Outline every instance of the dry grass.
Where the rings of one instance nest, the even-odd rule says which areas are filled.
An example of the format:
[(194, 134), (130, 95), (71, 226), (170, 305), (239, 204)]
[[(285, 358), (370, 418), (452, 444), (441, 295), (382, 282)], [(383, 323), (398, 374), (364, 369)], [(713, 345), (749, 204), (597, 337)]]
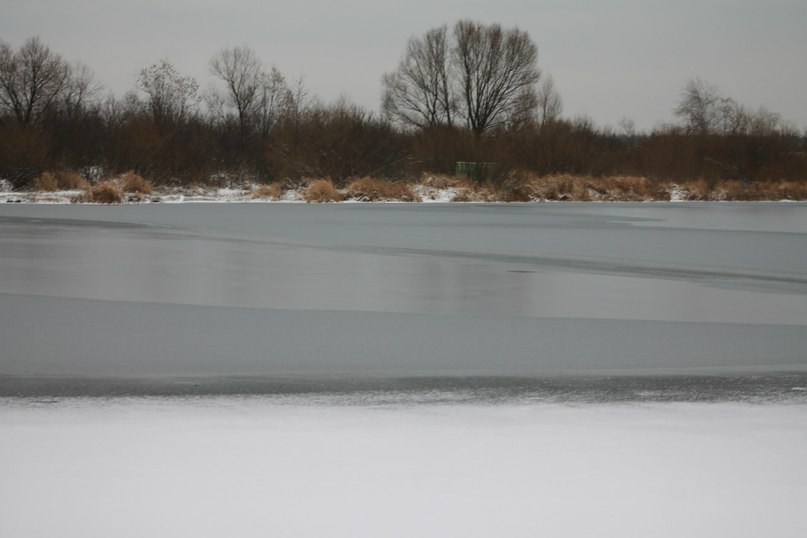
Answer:
[(423, 174), (419, 183), (427, 192), (431, 190), (450, 190), (452, 195), (451, 201), (458, 202), (485, 202), (500, 201), (501, 195), (498, 188), (489, 182), (478, 183), (464, 176), (453, 176), (438, 174)]
[(457, 187), (452, 198), (453, 202), (496, 202), (502, 200), (502, 195), (499, 189), (492, 184), (487, 183), (473, 184), (468, 187)]
[(399, 182), (391, 182), (386, 180), (368, 177), (364, 177), (350, 182), (347, 186), (347, 197), (363, 201), (394, 201), (413, 202), (420, 201), (420, 197), (415, 193), (410, 184)]
[(562, 175), (549, 176), (530, 178), (529, 182), (529, 186), (531, 193), (533, 199), (544, 200), (589, 200), (591, 197), (588, 191), (587, 182), (588, 178), (580, 176)]
[(250, 194), (251, 198), (258, 199), (278, 200), (282, 197), (284, 192), (283, 187), (280, 183), (274, 183), (272, 184), (258, 185), (252, 188)]
[(451, 188), (456, 189), (473, 189), (473, 182), (465, 176), (452, 176), (441, 174), (434, 174), (424, 173), (419, 182), (423, 186), (435, 189), (447, 189)]
[(44, 172), (34, 180), (31, 187), (33, 191), (52, 192), (59, 190), (56, 176), (50, 172)]
[(78, 190), (85, 190), (89, 188), (88, 182), (78, 173), (71, 171), (48, 172), (46, 171), (34, 180), (31, 186), (32, 191), (48, 192)]
[(807, 182), (785, 181), (763, 181), (751, 183), (747, 183), (735, 180), (729, 180), (719, 183), (715, 188), (712, 199), (721, 200), (749, 201), (756, 200), (807, 200)]
[(317, 179), (310, 182), (303, 192), (303, 197), (307, 203), (314, 203), (337, 202), (342, 200), (343, 196), (334, 186), (331, 178)]
[(85, 190), (89, 187), (89, 183), (79, 174), (73, 171), (62, 171), (56, 174), (58, 185), (60, 190)]
[(106, 204), (119, 203), (123, 201), (121, 192), (113, 182), (106, 181), (98, 184), (92, 187), (87, 193), (88, 201), (96, 203), (102, 203)]
[(118, 180), (122, 191), (125, 193), (151, 194), (153, 190), (152, 184), (133, 171), (128, 171), (120, 176)]
[(785, 181), (779, 181), (781, 182), (776, 182), (769, 187), (769, 192), (774, 195), (769, 199), (778, 200), (786, 199), (789, 200), (807, 200), (807, 182)]

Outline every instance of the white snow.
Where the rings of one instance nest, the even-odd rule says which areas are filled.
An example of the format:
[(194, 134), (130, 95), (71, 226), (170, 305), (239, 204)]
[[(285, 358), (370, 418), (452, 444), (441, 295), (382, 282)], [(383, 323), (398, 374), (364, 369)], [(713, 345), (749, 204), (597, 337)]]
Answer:
[(738, 404), (562, 405), (539, 404), (469, 405), (358, 405), (350, 399), (310, 403), (294, 397), (68, 400), (50, 404), (18, 399), (0, 400), (0, 536), (23, 538), (40, 536), (79, 537), (290, 537), (605, 536), (638, 537), (801, 537), (805, 530), (807, 406)]

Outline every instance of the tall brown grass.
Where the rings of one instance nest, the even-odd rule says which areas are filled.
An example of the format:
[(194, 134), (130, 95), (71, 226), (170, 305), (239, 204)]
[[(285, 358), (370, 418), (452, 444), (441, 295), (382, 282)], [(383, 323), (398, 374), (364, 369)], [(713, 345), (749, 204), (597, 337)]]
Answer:
[(268, 184), (258, 185), (252, 188), (250, 192), (250, 196), (255, 199), (260, 199), (279, 200), (283, 195), (283, 186), (279, 183)]
[(31, 186), (33, 191), (38, 191), (53, 192), (58, 190), (58, 183), (54, 174), (48, 171), (44, 172), (34, 180)]
[(337, 202), (342, 200), (343, 196), (334, 186), (330, 178), (312, 180), (304, 190), (303, 195), (304, 200), (309, 203), (314, 203)]
[(153, 187), (151, 183), (133, 171), (127, 171), (119, 177), (118, 181), (120, 185), (121, 189), (124, 193), (151, 194), (153, 190)]
[(107, 204), (120, 203), (123, 201), (121, 192), (113, 182), (108, 181), (97, 184), (88, 191), (88, 198), (90, 202)]
[(46, 171), (36, 178), (31, 185), (31, 190), (36, 191), (53, 192), (57, 191), (84, 190), (89, 187), (88, 182), (78, 173), (71, 171), (62, 171), (54, 172)]
[(393, 182), (381, 179), (369, 177), (364, 177), (349, 182), (347, 186), (347, 197), (363, 201), (394, 201), (413, 202), (420, 201), (420, 197), (416, 193), (409, 184), (401, 182)]

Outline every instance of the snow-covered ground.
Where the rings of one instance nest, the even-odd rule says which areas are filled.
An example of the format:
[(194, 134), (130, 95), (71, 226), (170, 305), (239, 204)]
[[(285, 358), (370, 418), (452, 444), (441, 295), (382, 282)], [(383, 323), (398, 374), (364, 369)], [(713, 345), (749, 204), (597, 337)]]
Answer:
[(358, 405), (351, 395), (313, 403), (300, 397), (239, 397), (45, 400), (9, 399), (0, 401), (0, 536), (17, 537), (259, 537), (534, 536), (709, 537), (801, 537), (806, 529), (807, 469), (803, 462), (807, 438), (807, 405), (696, 404), (568, 405), (511, 403), (496, 405)]

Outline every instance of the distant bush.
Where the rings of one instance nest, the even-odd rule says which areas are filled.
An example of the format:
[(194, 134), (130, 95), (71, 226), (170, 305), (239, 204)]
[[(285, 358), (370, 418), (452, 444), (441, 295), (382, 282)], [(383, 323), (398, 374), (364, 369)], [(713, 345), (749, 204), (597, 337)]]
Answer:
[(102, 203), (106, 204), (119, 203), (123, 201), (121, 192), (115, 184), (111, 182), (102, 182), (92, 187), (89, 191), (89, 201), (96, 203)]
[(424, 196), (433, 198), (437, 193), (434, 191), (447, 190), (450, 196), (450, 200), (456, 202), (483, 202), (498, 201), (501, 197), (498, 187), (489, 182), (476, 182), (464, 176), (455, 176), (440, 174), (424, 173), (419, 182), (420, 189)]
[[(64, 170), (52, 174), (55, 178), (57, 186), (57, 190), (65, 191), (78, 190), (85, 190), (89, 187), (89, 183), (79, 174), (76, 172), (68, 170)], [(44, 175), (49, 173), (46, 172)]]
[(147, 181), (139, 175), (132, 171), (128, 171), (119, 177), (119, 183), (123, 192), (127, 193), (150, 194), (153, 189), (151, 182)]
[(271, 183), (273, 184), (258, 185), (253, 188), (250, 193), (250, 197), (257, 199), (279, 200), (283, 195), (283, 186), (278, 183)]
[(420, 201), (420, 197), (416, 193), (409, 184), (401, 182), (393, 182), (386, 180), (369, 177), (365, 177), (349, 182), (347, 186), (347, 197), (363, 201), (398, 201), (411, 202)]
[(37, 191), (43, 191), (52, 192), (58, 190), (58, 181), (53, 173), (45, 171), (35, 179), (32, 184), (32, 190)]
[(791, 181), (763, 181), (750, 183), (733, 180), (729, 180), (718, 183), (711, 195), (711, 199), (718, 200), (733, 200), (740, 201), (763, 200), (807, 200), (807, 183)]
[(470, 180), (467, 178), (459, 176), (452, 176), (444, 174), (430, 173), (424, 173), (421, 178), (419, 184), (429, 188), (439, 189), (460, 188), (470, 188), (471, 184)]
[(343, 199), (342, 194), (335, 188), (331, 179), (328, 178), (324, 179), (317, 179), (310, 182), (303, 192), (303, 197), (306, 202), (313, 203), (338, 202)]

